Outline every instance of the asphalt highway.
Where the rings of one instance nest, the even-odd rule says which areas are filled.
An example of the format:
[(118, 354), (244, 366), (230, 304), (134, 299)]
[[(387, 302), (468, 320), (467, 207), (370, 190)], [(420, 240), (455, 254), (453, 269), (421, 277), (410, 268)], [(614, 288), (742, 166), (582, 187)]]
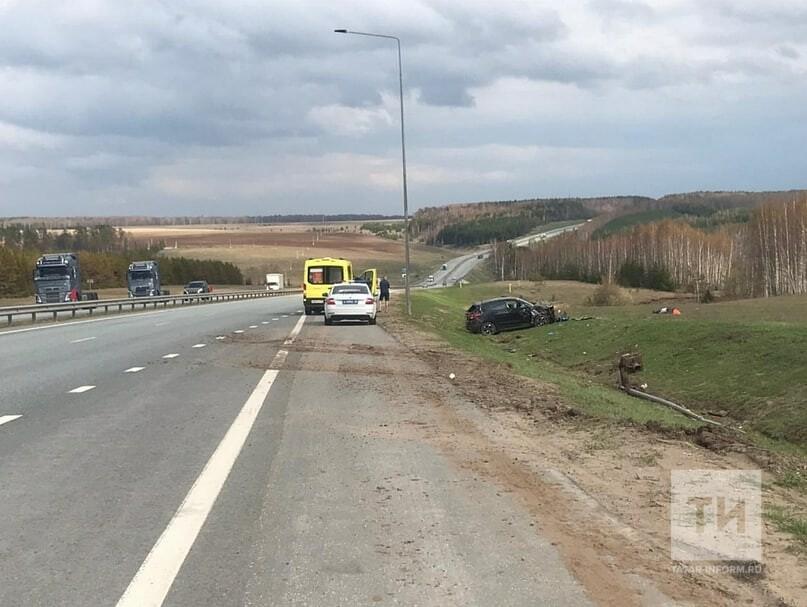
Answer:
[(29, 327), (0, 333), (0, 575), (0, 606), (45, 606), (414, 605), (588, 605), (582, 587), (570, 576), (552, 545), (537, 533), (528, 515), (506, 495), (453, 464), (440, 449), (389, 428), (405, 428), (416, 406), (429, 413), (416, 377), (430, 372), (424, 363), (411, 359), (381, 328), (363, 325), (323, 326), (321, 317), (304, 317), (299, 295)]
[[(432, 271), (433, 281), (424, 280), (417, 284), (427, 288), (436, 288), (446, 286), (452, 286), (463, 280), (477, 265), (490, 256), (491, 250), (490, 246), (485, 246), (470, 254), (466, 254), (449, 260), (445, 264), (445, 269), (441, 267)], [(523, 236), (509, 241), (514, 246), (523, 247), (528, 246), (533, 242), (547, 240), (576, 229), (584, 224), (581, 222)]]

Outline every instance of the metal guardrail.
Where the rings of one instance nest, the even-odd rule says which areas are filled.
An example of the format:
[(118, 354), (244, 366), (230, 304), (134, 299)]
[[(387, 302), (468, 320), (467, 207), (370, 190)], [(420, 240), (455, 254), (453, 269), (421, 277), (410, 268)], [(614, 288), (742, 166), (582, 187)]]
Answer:
[(67, 302), (56, 304), (36, 304), (20, 306), (0, 307), (0, 318), (6, 317), (9, 325), (13, 323), (14, 317), (29, 316), (32, 322), (36, 322), (38, 317), (50, 316), (52, 320), (58, 320), (60, 314), (69, 313), (71, 318), (76, 318), (77, 312), (86, 311), (88, 316), (92, 316), (94, 312), (103, 309), (105, 313), (109, 315), (110, 309), (117, 312), (134, 311), (139, 308), (146, 309), (150, 307), (154, 308), (183, 305), (192, 305), (287, 295), (301, 293), (301, 289), (284, 289), (271, 291), (256, 290), (225, 292), (217, 292), (198, 294), (185, 294), (149, 297), (141, 297), (122, 299), (103, 299), (75, 302)]

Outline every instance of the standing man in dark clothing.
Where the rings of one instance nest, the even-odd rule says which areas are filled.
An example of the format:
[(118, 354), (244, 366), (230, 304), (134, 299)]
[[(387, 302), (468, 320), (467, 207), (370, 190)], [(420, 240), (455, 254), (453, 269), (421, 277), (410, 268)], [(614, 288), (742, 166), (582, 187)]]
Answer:
[(379, 284), (380, 292), (380, 300), (384, 302), (384, 309), (385, 313), (388, 309), (388, 305), (390, 296), (390, 283), (385, 275), (381, 280)]

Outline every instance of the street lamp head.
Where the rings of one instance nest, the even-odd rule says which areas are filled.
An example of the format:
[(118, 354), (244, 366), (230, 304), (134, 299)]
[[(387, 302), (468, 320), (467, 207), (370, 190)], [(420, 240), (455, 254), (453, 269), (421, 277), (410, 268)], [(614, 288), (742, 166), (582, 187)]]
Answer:
[(347, 29), (335, 29), (334, 32), (337, 33), (347, 33)]

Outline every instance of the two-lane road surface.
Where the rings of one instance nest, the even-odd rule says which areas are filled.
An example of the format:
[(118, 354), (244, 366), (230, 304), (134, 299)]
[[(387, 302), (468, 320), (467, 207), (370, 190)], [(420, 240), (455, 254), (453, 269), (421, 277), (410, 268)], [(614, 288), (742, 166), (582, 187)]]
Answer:
[(378, 327), (355, 325), (324, 327), (321, 317), (303, 317), (299, 295), (121, 316), (0, 332), (0, 549), (0, 606), (265, 605), (587, 605), (583, 589), (567, 572), (553, 546), (536, 532), (532, 519), (504, 492), (453, 463), (445, 453), (406, 428), (439, 423), (420, 384), (432, 371)]
[[(445, 268), (441, 267), (433, 272), (433, 281), (422, 280), (417, 285), (429, 288), (455, 285), (461, 281), (480, 263), (490, 255), (491, 251), (490, 246), (485, 246), (472, 253), (462, 255), (444, 262)], [(568, 232), (576, 230), (585, 223), (581, 222), (537, 232), (508, 241), (515, 246), (522, 247), (528, 246), (533, 242), (547, 240)]]

